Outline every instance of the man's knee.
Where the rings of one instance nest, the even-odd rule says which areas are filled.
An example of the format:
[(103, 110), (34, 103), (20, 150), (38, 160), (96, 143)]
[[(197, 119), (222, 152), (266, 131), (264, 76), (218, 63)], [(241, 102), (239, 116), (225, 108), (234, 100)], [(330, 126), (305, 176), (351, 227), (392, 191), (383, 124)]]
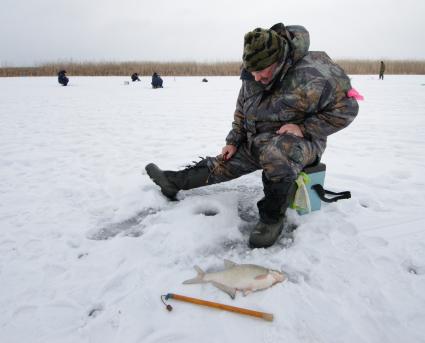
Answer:
[(300, 171), (301, 173), (302, 168), (298, 167), (299, 166), (294, 165), (287, 161), (280, 161), (276, 162), (271, 162), (264, 165), (263, 170), (267, 179), (273, 182), (279, 182), (281, 181), (290, 182), (294, 181), (297, 177)]
[(295, 180), (297, 176), (305, 166), (311, 163), (315, 158), (302, 139), (293, 135), (285, 135), (277, 136), (272, 139), (260, 149), (260, 163), (264, 171), (266, 176), (269, 180), (276, 181), (283, 180), (288, 181)]

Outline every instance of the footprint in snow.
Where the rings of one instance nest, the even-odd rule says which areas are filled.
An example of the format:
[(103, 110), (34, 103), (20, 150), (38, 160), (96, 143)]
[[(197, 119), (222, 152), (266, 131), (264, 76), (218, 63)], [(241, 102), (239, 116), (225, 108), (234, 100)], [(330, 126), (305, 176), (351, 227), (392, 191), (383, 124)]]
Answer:
[(196, 215), (200, 214), (206, 216), (214, 216), (218, 214), (220, 212), (219, 209), (212, 207), (204, 206), (200, 206), (194, 210), (194, 214)]
[(102, 304), (97, 304), (90, 308), (87, 313), (88, 317), (94, 318), (96, 317), (104, 311), (104, 305)]
[(424, 275), (425, 273), (425, 266), (420, 266), (415, 264), (411, 261), (405, 261), (402, 265), (405, 270), (409, 273), (415, 275)]
[(136, 215), (130, 218), (120, 222), (116, 223), (111, 223), (106, 225), (100, 229), (88, 235), (88, 238), (94, 240), (106, 240), (114, 237), (119, 234), (134, 237), (138, 237), (142, 235), (145, 226), (141, 223), (145, 218), (151, 215), (158, 213), (161, 210), (150, 208), (148, 208), (141, 211)]

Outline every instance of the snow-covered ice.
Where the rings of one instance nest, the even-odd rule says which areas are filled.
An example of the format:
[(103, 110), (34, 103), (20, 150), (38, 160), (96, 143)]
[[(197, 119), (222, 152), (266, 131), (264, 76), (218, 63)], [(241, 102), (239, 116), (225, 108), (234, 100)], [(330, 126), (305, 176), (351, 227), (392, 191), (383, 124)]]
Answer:
[[(365, 96), (359, 115), (350, 127), (330, 137), (323, 161), (327, 164), (326, 187), (336, 191), (351, 190), (353, 199), (323, 205), (322, 210), (303, 217), (289, 210), (289, 221), (298, 226), (292, 243), (285, 238), (271, 248), (251, 250), (246, 247), (249, 231), (257, 216), (255, 203), (262, 195), (261, 176), (258, 172), (230, 182), (180, 193), (180, 202), (168, 202), (143, 171), (147, 163), (154, 162), (163, 168), (178, 169), (201, 156), (218, 154), (230, 128), (240, 81), (237, 77), (209, 77), (209, 83), (201, 83), (201, 77), (164, 77), (164, 89), (151, 90), (148, 77), (136, 84), (124, 85), (124, 77), (71, 77), (69, 87), (60, 87), (55, 78), (0, 78), (0, 343), (113, 342), (338, 342), (425, 342), (425, 132), (425, 76), (386, 76), (383, 82), (375, 76), (352, 76), (352, 84)], [(224, 258), (240, 263), (253, 263), (287, 272), (289, 280), (266, 290), (232, 300), (224, 293), (209, 285), (182, 285), (182, 281), (193, 277), (195, 263), (207, 270), (222, 268)], [(273, 323), (169, 300), (175, 310), (167, 313), (159, 295), (172, 292), (275, 314)]]

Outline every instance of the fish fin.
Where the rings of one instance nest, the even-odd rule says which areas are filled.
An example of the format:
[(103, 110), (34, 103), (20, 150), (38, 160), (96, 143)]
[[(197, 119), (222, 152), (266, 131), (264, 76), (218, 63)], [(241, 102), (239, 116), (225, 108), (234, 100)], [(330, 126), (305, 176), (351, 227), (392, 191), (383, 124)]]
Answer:
[(256, 275), (255, 280), (262, 280), (266, 278), (267, 278), (268, 274), (262, 274), (257, 276)]
[(194, 278), (184, 281), (183, 284), (189, 284), (202, 283), (206, 282), (204, 280), (205, 273), (199, 266), (195, 265), (194, 268), (196, 270), (197, 274), (198, 275)]
[(229, 287), (223, 284), (213, 281), (210, 282), (214, 285), (214, 286), (228, 294), (232, 299), (235, 299), (236, 293), (236, 289), (234, 288)]
[(203, 278), (205, 274), (205, 272), (197, 265), (195, 265), (194, 268), (198, 274), (199, 276), (200, 274)]
[(238, 264), (232, 261), (225, 259), (224, 258), (224, 263), (225, 269), (228, 269), (238, 265)]

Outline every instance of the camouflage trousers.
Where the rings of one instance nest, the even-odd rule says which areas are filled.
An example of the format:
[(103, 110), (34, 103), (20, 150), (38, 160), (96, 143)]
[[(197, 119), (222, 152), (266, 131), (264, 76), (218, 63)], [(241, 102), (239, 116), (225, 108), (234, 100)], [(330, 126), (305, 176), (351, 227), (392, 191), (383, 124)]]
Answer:
[(211, 172), (210, 178), (208, 183), (217, 183), (231, 180), (252, 172), (262, 169), (264, 177), (273, 182), (281, 182), (279, 181), (291, 182), (295, 180), (300, 172), (307, 166), (316, 162), (318, 158), (318, 153), (313, 143), (303, 138), (290, 134), (279, 135), (274, 133), (262, 133), (253, 137), (251, 144), (244, 144), (239, 147), (237, 151), (230, 160), (224, 161), (221, 155), (214, 157), (207, 157), (207, 164)]

